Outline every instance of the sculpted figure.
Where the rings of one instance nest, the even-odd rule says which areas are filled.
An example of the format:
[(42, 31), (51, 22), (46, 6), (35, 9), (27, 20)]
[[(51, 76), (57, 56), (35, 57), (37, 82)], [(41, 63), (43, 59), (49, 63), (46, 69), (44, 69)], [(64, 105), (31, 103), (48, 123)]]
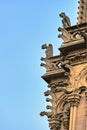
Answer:
[(48, 102), (52, 102), (52, 99), (48, 98), (46, 98), (47, 103)]
[(59, 27), (58, 30), (59, 31), (63, 33), (61, 34), (59, 34), (58, 37), (63, 39), (64, 42), (68, 42), (72, 40), (73, 38), (73, 36), (64, 28)]
[(52, 112), (46, 112), (44, 111), (40, 113), (41, 116), (45, 116), (45, 115), (49, 118), (51, 118), (53, 114)]
[(46, 90), (48, 91), (44, 92), (44, 95), (47, 96), (51, 95), (51, 91), (50, 90)]
[(46, 54), (46, 58), (49, 58), (53, 56), (53, 48), (52, 44), (49, 44), (47, 47), (47, 44), (43, 44), (42, 47), (42, 49), (46, 49), (45, 54)]
[(66, 28), (70, 26), (71, 26), (70, 20), (68, 16), (65, 16), (67, 15), (63, 12), (58, 16), (62, 17), (62, 19), (63, 27)]
[(48, 106), (47, 104), (46, 109), (51, 109), (51, 111), (53, 107), (49, 105)]
[(41, 61), (44, 61), (46, 63), (41, 63), (40, 65), (46, 68), (47, 71), (50, 71), (58, 68), (56, 64), (51, 62), (50, 61), (48, 58), (45, 58), (41, 57)]
[(46, 63), (41, 63), (40, 65), (46, 68), (46, 71), (50, 71), (56, 69), (58, 69), (57, 65), (58, 64), (53, 62), (48, 58), (53, 57), (53, 49), (52, 44), (46, 45), (48, 44), (43, 44), (42, 47), (42, 49), (47, 49), (45, 51), (46, 57), (44, 58), (45, 57), (41, 57), (41, 61), (44, 61)]

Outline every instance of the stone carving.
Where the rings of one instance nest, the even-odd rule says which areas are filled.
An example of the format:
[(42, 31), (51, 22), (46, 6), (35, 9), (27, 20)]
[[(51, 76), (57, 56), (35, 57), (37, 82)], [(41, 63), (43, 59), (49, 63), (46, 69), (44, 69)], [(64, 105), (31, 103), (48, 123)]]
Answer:
[[(41, 77), (47, 82), (49, 90), (48, 90), (43, 94), (46, 96), (52, 96), (50, 97), (46, 97), (46, 101), (51, 103), (51, 105), (47, 105), (45, 109), (49, 109), (49, 113), (44, 111), (39, 114), (42, 116), (46, 115), (48, 117), (49, 125), (51, 130), (73, 130), (77, 129), (79, 125), (82, 127), (79, 127), (81, 129), (87, 129), (86, 126), (86, 111), (83, 116), (80, 112), (85, 111), (87, 103), (86, 101), (87, 99), (87, 23), (83, 23), (83, 20), (80, 19), (79, 23), (81, 23), (79, 25), (75, 25), (71, 27), (70, 28), (71, 25), (69, 17), (64, 14), (66, 13), (62, 13), (61, 12), (60, 17), (62, 17), (62, 21), (63, 27), (59, 27), (58, 31), (60, 32), (59, 36), (58, 37), (63, 39), (63, 43), (64, 43), (59, 49), (60, 51), (60, 55), (53, 56), (53, 48), (51, 44), (46, 44), (42, 45), (42, 49), (45, 49), (45, 52), (46, 56), (40, 60), (44, 62), (40, 64), (47, 69), (46, 73)], [(76, 122), (78, 119), (78, 123), (79, 122), (79, 118), (78, 117), (82, 118), (81, 119), (81, 123), (83, 117), (84, 117), (84, 121), (83, 125), (80, 123), (79, 124)], [(86, 0), (81, 0), (80, 3), (84, 1), (87, 3)], [(84, 9), (80, 8), (80, 12)], [(86, 3), (84, 7), (86, 7)], [(86, 19), (87, 21), (87, 16)], [(82, 21), (82, 25), (81, 22)]]
[(55, 114), (50, 120), (49, 118), (49, 125), (51, 129), (52, 130), (60, 130), (61, 126), (62, 119), (63, 115), (63, 113), (57, 113), (59, 114)]
[(44, 111), (40, 113), (41, 116), (45, 116), (45, 115), (49, 118), (51, 118), (53, 113), (51, 112), (46, 112)]
[(48, 90), (44, 92), (45, 97), (46, 96), (50, 96), (49, 95), (53, 98), (51, 99), (46, 99), (49, 100), (53, 103), (54, 100), (56, 103), (57, 96), (56, 98), (55, 92), (54, 94), (52, 90)]
[(83, 51), (85, 52), (80, 52), (79, 54), (79, 52), (69, 57), (69, 60), (72, 65), (79, 64), (83, 63), (87, 61), (87, 51)]
[(76, 79), (75, 75), (75, 71), (72, 66), (68, 63), (66, 63), (65, 66), (64, 71), (65, 69), (65, 75), (67, 75), (69, 79), (69, 86), (73, 86), (72, 87), (76, 85), (74, 84)]
[(51, 95), (51, 91), (50, 90), (46, 90), (48, 91), (44, 92), (44, 95), (47, 96)]
[(70, 26), (71, 26), (70, 20), (68, 16), (65, 16), (67, 15), (63, 12), (58, 16), (62, 17), (62, 19), (63, 27), (66, 28)]
[(48, 105), (47, 104), (46, 109), (51, 109), (52, 111), (53, 107), (49, 105)]
[(48, 58), (43, 58), (42, 56), (41, 61), (45, 61), (45, 63), (41, 63), (40, 65), (46, 68), (47, 71), (52, 71), (50, 70), (58, 69), (57, 65), (49, 60)]
[(86, 85), (87, 87), (87, 75), (86, 77), (87, 73), (87, 67), (86, 67), (80, 72), (78, 76), (75, 75), (75, 71), (72, 66), (67, 62), (69, 61), (64, 61), (66, 62), (61, 62), (61, 65), (65, 71), (65, 76), (66, 74), (69, 78), (69, 82), (68, 80), (69, 84), (67, 87), (58, 87), (56, 91), (58, 92), (63, 91), (64, 91), (65, 94), (77, 93), (81, 93), (81, 91), (85, 91), (87, 89)]
[(87, 41), (87, 36), (86, 32), (80, 32), (82, 31), (78, 32), (79, 35), (84, 38), (85, 41)]
[(53, 56), (53, 48), (52, 44), (49, 44), (47, 47), (47, 44), (43, 44), (42, 47), (42, 49), (46, 49), (45, 54), (46, 54), (46, 58), (49, 58)]
[(68, 130), (69, 126), (69, 120), (70, 110), (67, 111), (69, 112), (65, 112), (63, 116), (63, 125), (65, 130)]
[(76, 88), (69, 86), (71, 87), (60, 87), (57, 89), (57, 93), (58, 92), (64, 91), (65, 94), (69, 94), (74, 93), (72, 94), (79, 93), (77, 94), (81, 93), (81, 92), (86, 90), (87, 88), (84, 86), (78, 87), (80, 88)]
[(72, 34), (73, 38), (78, 39), (82, 39), (83, 37), (86, 42), (87, 40), (87, 36), (86, 32), (87, 30), (81, 31), (82, 30), (77, 30), (79, 31), (75, 32)]
[(86, 67), (82, 69), (80, 73), (78, 74), (76, 83), (77, 87), (82, 86), (86, 86), (87, 89), (87, 65)]
[(60, 32), (62, 32), (62, 34), (59, 34), (58, 37), (63, 39), (64, 42), (68, 42), (75, 39), (73, 36), (74, 35), (72, 35), (64, 28), (59, 27), (58, 30)]
[(48, 98), (46, 98), (47, 103), (48, 102), (52, 102), (52, 99)]
[(49, 125), (51, 130), (59, 130), (61, 127), (61, 121), (55, 118), (53, 118), (49, 120)]
[(57, 87), (67, 87), (69, 85), (68, 81), (68, 77), (66, 75), (65, 78), (63, 78), (54, 82), (51, 82), (48, 87), (50, 87), (53, 92), (55, 92)]
[(46, 63), (41, 63), (40, 65), (46, 68), (46, 71), (50, 71), (53, 70), (58, 69), (58, 65), (57, 67), (58, 63), (59, 62), (55, 62), (55, 63), (50, 60), (50, 59), (53, 55), (53, 49), (52, 44), (49, 44), (48, 46), (45, 44), (43, 44), (42, 47), (42, 49), (46, 49), (45, 53), (46, 55), (45, 59), (44, 57), (41, 57), (41, 61), (44, 61)]
[(50, 111), (54, 114), (52, 115), (55, 115), (56, 111), (55, 107), (57, 106), (57, 95), (51, 90), (46, 90), (48, 91), (44, 92), (44, 95), (47, 96), (51, 96), (50, 100), (48, 97), (47, 101), (48, 100), (51, 102), (52, 106), (49, 106), (49, 105), (45, 108), (50, 109), (52, 110)]

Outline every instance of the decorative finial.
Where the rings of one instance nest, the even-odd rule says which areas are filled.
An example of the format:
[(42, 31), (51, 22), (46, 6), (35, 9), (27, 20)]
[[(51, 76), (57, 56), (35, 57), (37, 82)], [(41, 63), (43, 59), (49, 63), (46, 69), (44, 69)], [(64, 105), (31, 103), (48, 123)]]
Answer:
[(79, 3), (78, 12), (78, 18), (77, 16), (78, 22), (76, 23), (80, 24), (85, 23), (87, 22), (87, 0), (79, 0), (78, 3)]

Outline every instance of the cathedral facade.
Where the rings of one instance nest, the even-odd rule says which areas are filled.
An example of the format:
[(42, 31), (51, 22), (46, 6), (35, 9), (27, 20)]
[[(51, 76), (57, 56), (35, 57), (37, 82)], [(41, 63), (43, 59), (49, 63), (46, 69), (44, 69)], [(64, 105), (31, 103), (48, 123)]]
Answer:
[[(42, 61), (41, 66), (45, 67), (46, 69), (46, 73), (41, 77), (47, 82), (49, 90), (48, 90), (43, 94), (46, 96), (46, 100), (47, 102), (51, 102), (51, 106), (47, 105), (49, 106), (45, 107), (51, 111), (44, 111), (39, 114), (42, 116), (47, 116), (50, 129), (53, 130), (87, 130), (87, 0), (81, 0), (77, 2), (79, 3), (78, 11), (78, 21), (76, 25), (72, 26), (69, 17), (63, 12), (59, 15), (62, 19), (62, 25), (64, 26), (57, 28), (60, 33), (58, 37), (62, 39), (63, 39), (63, 43), (59, 49), (60, 50), (60, 54), (55, 56), (53, 56), (53, 48), (52, 44), (46, 44), (42, 45), (42, 49), (46, 50), (45, 51), (46, 57), (42, 57), (41, 60)], [(48, 97), (50, 94), (51, 98)]]

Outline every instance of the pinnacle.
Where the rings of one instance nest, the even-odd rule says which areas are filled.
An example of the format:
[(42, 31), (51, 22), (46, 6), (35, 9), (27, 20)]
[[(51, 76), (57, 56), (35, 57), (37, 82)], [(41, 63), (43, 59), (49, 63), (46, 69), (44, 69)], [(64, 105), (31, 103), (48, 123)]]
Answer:
[(86, 23), (87, 21), (87, 0), (79, 0), (78, 3), (79, 3), (78, 12), (78, 19), (77, 17), (78, 21), (78, 24)]

